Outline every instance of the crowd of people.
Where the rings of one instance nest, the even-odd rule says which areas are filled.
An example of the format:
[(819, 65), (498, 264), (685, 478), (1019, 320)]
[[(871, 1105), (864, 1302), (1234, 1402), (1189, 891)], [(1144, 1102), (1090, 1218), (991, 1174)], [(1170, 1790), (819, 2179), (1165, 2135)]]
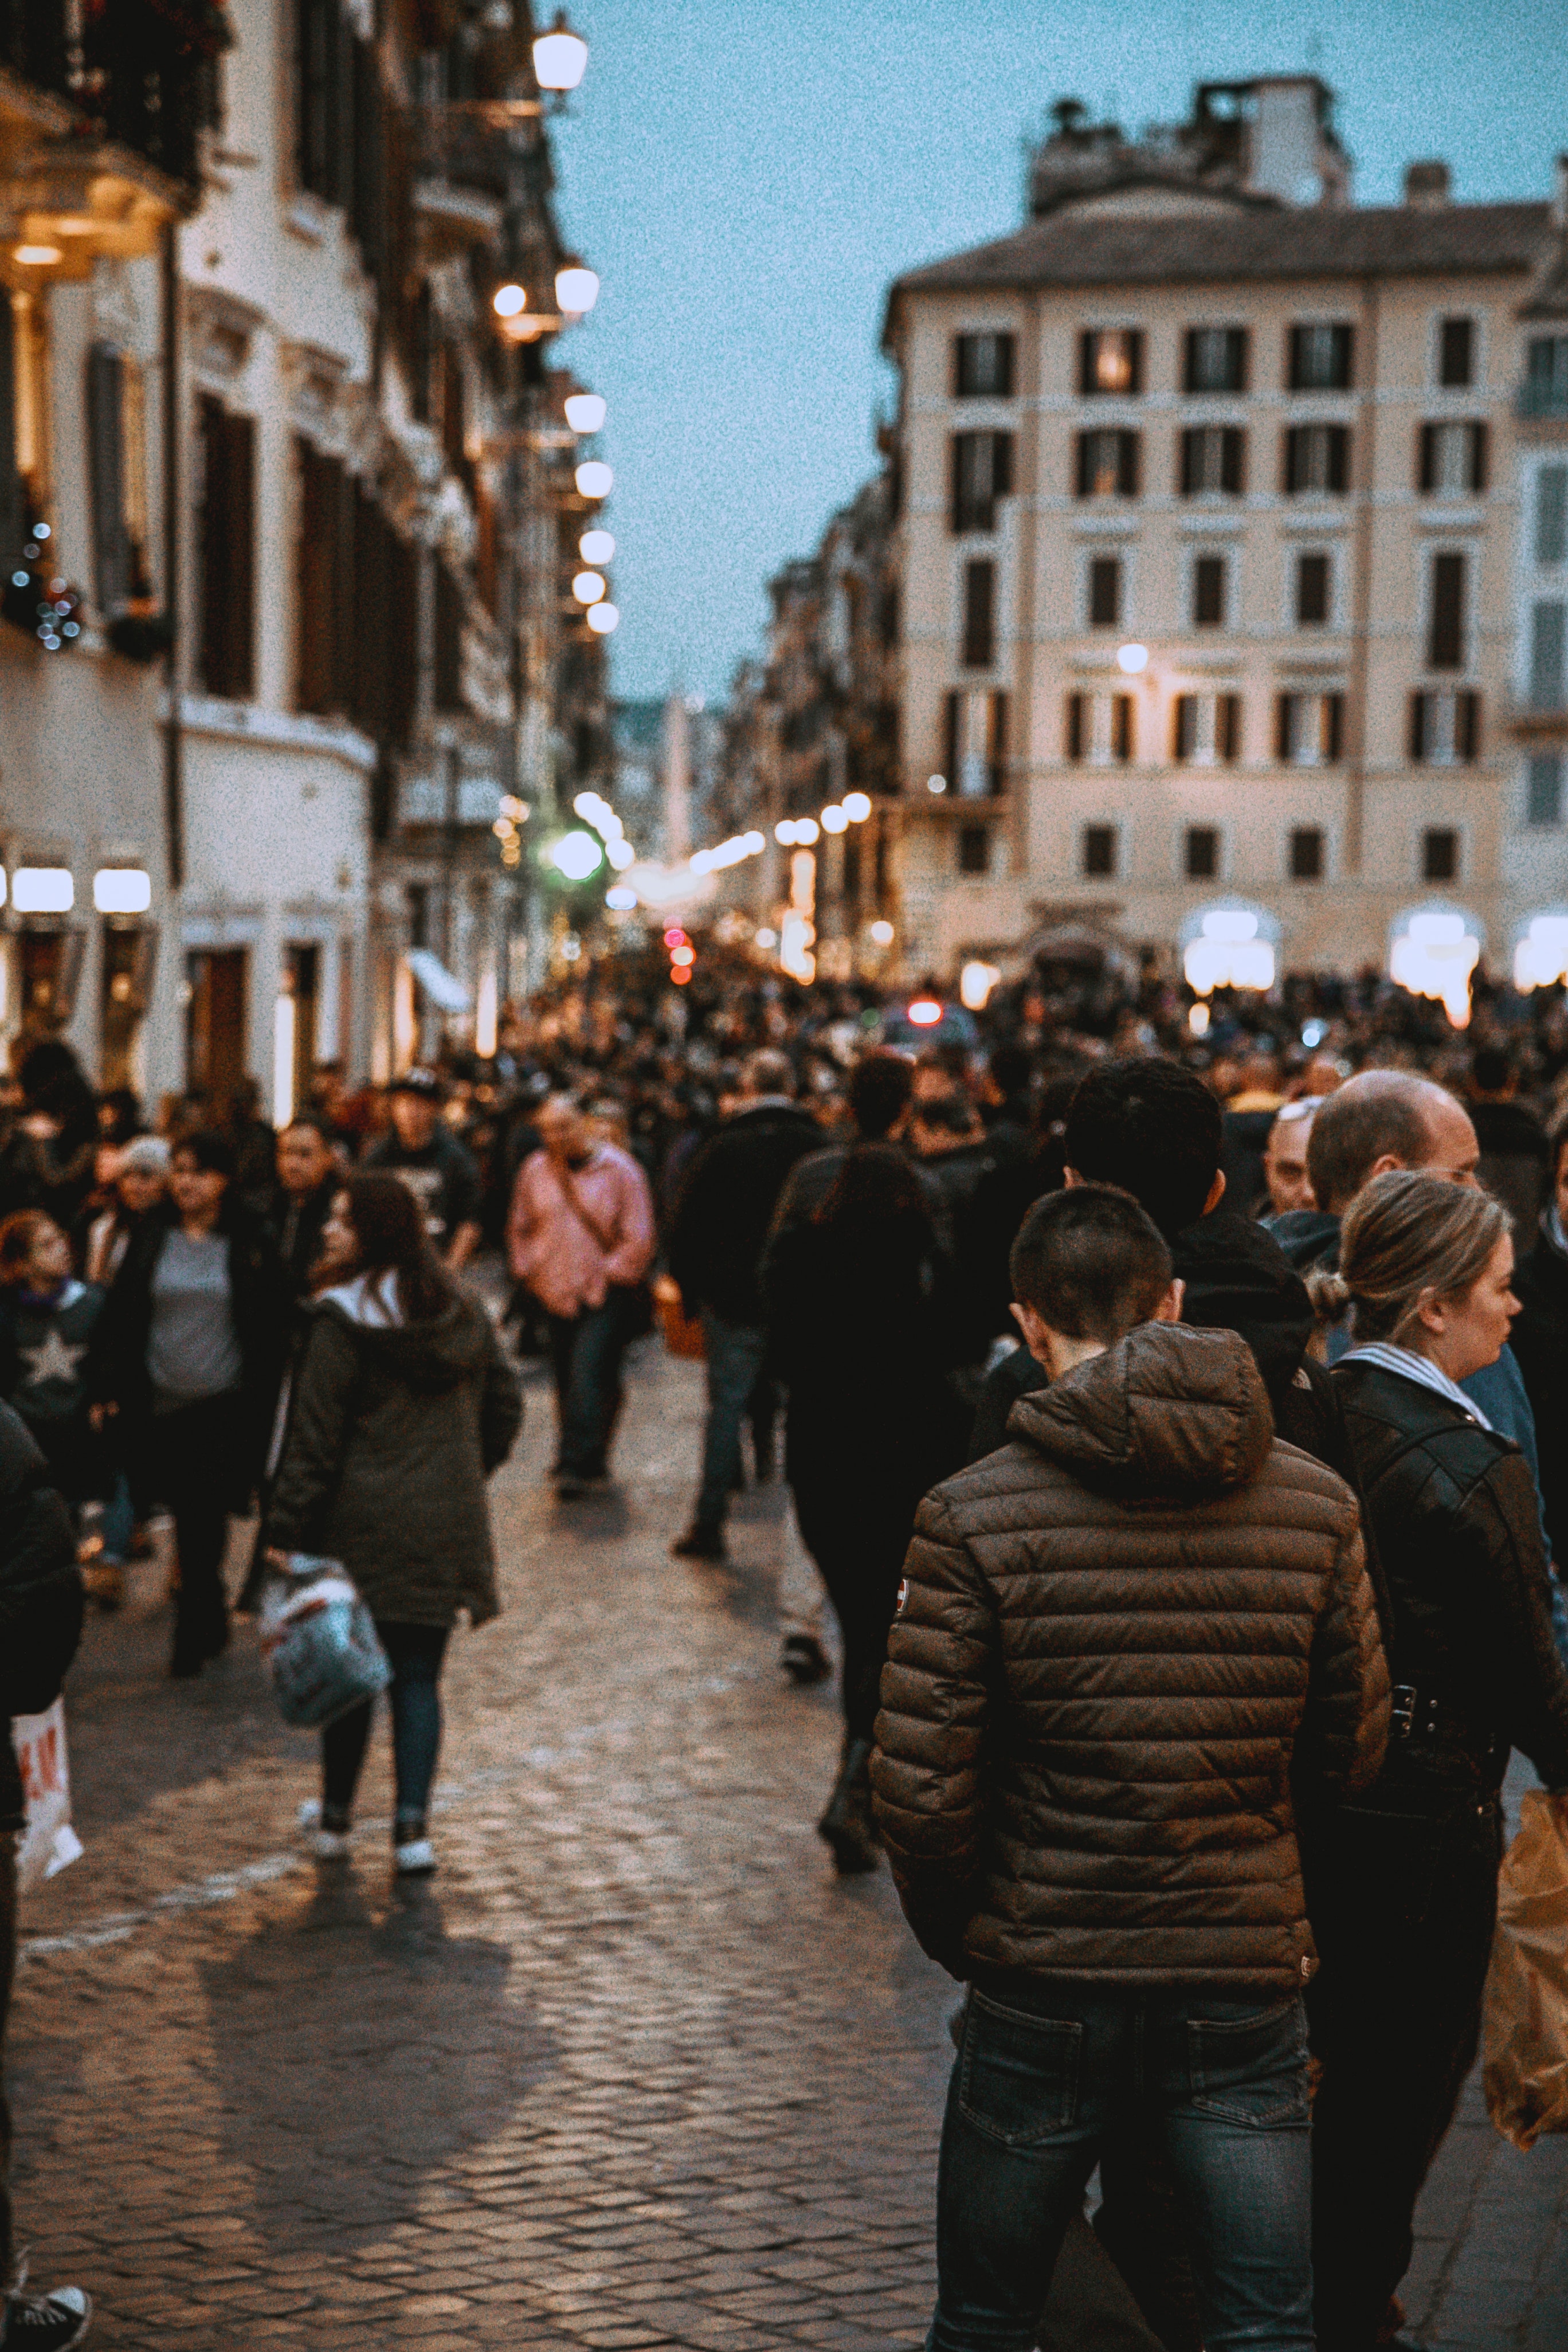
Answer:
[[(175, 1567), (170, 1672), (198, 1675), (229, 1642), (232, 1522), (257, 1517), (246, 1606), (267, 1570), (306, 1554), (342, 1560), (367, 1601), (390, 1665), (397, 1872), (427, 1874), (443, 1662), (454, 1625), (499, 1605), (486, 1486), (521, 1424), (520, 1357), (548, 1364), (555, 1406), (554, 1497), (570, 1511), (612, 1485), (628, 1351), (663, 1319), (703, 1351), (707, 1412), (689, 1520), (670, 1548), (700, 1577), (727, 1560), (731, 1497), (782, 1473), (812, 1578), (780, 1584), (780, 1666), (799, 1685), (838, 1675), (843, 1744), (818, 1825), (841, 1875), (890, 1867), (920, 1942), (967, 1988), (943, 2142), (934, 2352), (1069, 2342), (1363, 2352), (1396, 2340), (1415, 2204), (1475, 2053), (1501, 1846), (1500, 1780), (1514, 1748), (1568, 1793), (1568, 1695), (1552, 1559), (1568, 1556), (1568, 1473), (1552, 1442), (1568, 1376), (1568, 1030), (1560, 996), (1479, 995), (1471, 1034), (1373, 978), (1194, 1008), (1153, 973), (1058, 962), (1000, 994), (979, 1024), (938, 1003), (927, 1038), (864, 990), (797, 991), (746, 970), (573, 983), (508, 1020), (493, 1063), (451, 1058), (353, 1094), (330, 1068), (278, 1134), (247, 1094), (224, 1105), (93, 1095), (65, 1045), (33, 1046), (0, 1108), (0, 1620), (12, 1714), (47, 1703), (74, 1646), (72, 1591), (113, 1608), (126, 1561), (166, 1514)], [(328, 1726), (310, 1836), (323, 1863), (346, 1853), (371, 1707)], [(79, 2293), (14, 2292), (1, 2338), (52, 2352), (86, 2328)], [(1105, 2196), (1089, 2231), (1082, 2195), (1097, 2161)]]

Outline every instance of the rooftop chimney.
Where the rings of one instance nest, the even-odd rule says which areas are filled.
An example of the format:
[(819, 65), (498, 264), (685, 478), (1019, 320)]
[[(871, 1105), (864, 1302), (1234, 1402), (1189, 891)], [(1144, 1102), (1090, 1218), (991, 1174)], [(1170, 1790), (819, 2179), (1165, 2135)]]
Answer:
[(1404, 201), (1406, 207), (1417, 209), (1439, 209), (1449, 204), (1451, 193), (1450, 167), (1442, 159), (1411, 162), (1405, 168), (1404, 185)]

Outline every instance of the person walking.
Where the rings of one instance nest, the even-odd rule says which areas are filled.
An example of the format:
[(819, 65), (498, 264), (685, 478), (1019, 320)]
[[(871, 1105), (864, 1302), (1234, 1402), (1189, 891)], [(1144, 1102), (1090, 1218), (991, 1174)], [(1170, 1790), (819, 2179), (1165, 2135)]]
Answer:
[(191, 1677), (228, 1644), (228, 1611), (222, 1573), (230, 1517), (250, 1508), (270, 1432), (286, 1344), (289, 1302), (270, 1238), (262, 1222), (231, 1197), (235, 1157), (226, 1138), (201, 1130), (181, 1139), (171, 1154), (168, 1212), (152, 1216), (133, 1234), (97, 1326), (89, 1376), (94, 1397), (115, 1412), (115, 1443), (134, 1483), (167, 1505), (174, 1517), (180, 1574), (170, 1673)]
[(446, 1089), (435, 1072), (416, 1066), (394, 1081), (390, 1094), (391, 1131), (368, 1148), (362, 1163), (368, 1170), (388, 1170), (399, 1176), (420, 1203), (433, 1248), (456, 1271), (465, 1265), (481, 1239), (482, 1186), (478, 1162), (441, 1117)]
[(342, 1181), (335, 1143), (322, 1122), (313, 1114), (295, 1118), (278, 1136), (276, 1154), (277, 1184), (268, 1220), (291, 1297), (300, 1301), (310, 1294), (312, 1272), (321, 1255), (322, 1234)]
[(73, 1277), (68, 1239), (46, 1212), (25, 1209), (0, 1221), (0, 1394), (22, 1418), (48, 1462), (52, 1483), (75, 1514), (89, 1500), (103, 1501), (110, 1485), (102, 1441), (91, 1423), (86, 1361), (104, 1301), (104, 1290)]
[[(1513, 1286), (1521, 1307), (1509, 1336), (1538, 1429), (1559, 1433), (1568, 1427), (1568, 1118), (1554, 1127), (1550, 1140), (1550, 1189), (1532, 1244), (1517, 1266)], [(1543, 1513), (1550, 1552), (1561, 1573), (1568, 1570), (1568, 1449), (1549, 1444), (1538, 1465)]]
[(766, 1369), (767, 1336), (759, 1283), (760, 1268), (781, 1194), (795, 1165), (814, 1152), (821, 1139), (816, 1123), (794, 1099), (795, 1076), (786, 1055), (765, 1048), (748, 1058), (736, 1108), (696, 1154), (681, 1184), (668, 1241), (668, 1264), (688, 1314), (700, 1314), (706, 1349), (707, 1402), (700, 1485), (690, 1525), (670, 1548), (677, 1557), (718, 1562), (726, 1557), (724, 1528), (731, 1494), (742, 1480), (741, 1426)]
[(119, 1164), (114, 1179), (114, 1198), (89, 1224), (83, 1261), (83, 1279), (107, 1288), (117, 1275), (133, 1233), (165, 1198), (171, 1148), (164, 1138), (142, 1134), (118, 1148)]
[(620, 1364), (633, 1319), (635, 1297), (647, 1272), (656, 1249), (653, 1208), (647, 1179), (632, 1155), (590, 1137), (574, 1097), (559, 1094), (547, 1100), (536, 1117), (542, 1145), (519, 1169), (508, 1224), (509, 1262), (513, 1277), (537, 1297), (548, 1317), (558, 1416), (558, 1455), (552, 1474), (559, 1497), (574, 1499), (607, 1483), (609, 1448), (621, 1402)]
[(921, 1505), (889, 1643), (872, 1770), (876, 1811), (905, 1913), (925, 1952), (970, 1986), (943, 2128), (938, 2189), (938, 2291), (931, 2352), (1031, 2352), (1058, 2256), (1104, 2138), (1147, 2117), (1182, 2185), (1208, 2345), (1305, 2352), (1313, 2345), (1305, 1989), (1316, 1964), (1293, 1823), (1292, 1778), (1352, 1791), (1376, 1775), (1387, 1730), (1388, 1690), (1352, 1493), (1324, 1466), (1275, 1439), (1267, 1391), (1250, 1349), (1233, 1331), (1176, 1328), (1182, 1301), (1165, 1240), (1134, 1200), (1103, 1186), (1080, 1185), (1037, 1202), (1013, 1248), (1017, 1321), (1051, 1384), (1015, 1404), (1006, 1444), (934, 1489)]
[(1549, 1579), (1532, 1481), (1520, 1448), (1493, 1429), (1465, 1382), (1499, 1357), (1518, 1304), (1510, 1290), (1513, 1248), (1507, 1209), (1483, 1193), (1429, 1173), (1385, 1172), (1362, 1190), (1342, 1220), (1340, 1276), (1322, 1276), (1332, 1307), (1353, 1306), (1352, 1343), (1334, 1373), (1387, 1586), (1394, 1716), (1386, 1762), (1375, 1784), (1314, 1830), (1313, 1917), (1325, 1965), (1312, 1996), (1313, 2047), (1323, 2066), (1314, 2110), (1314, 2234), (1318, 2337), (1325, 2352), (1373, 2352), (1412, 2253), (1414, 2208), (1475, 2056), (1494, 1927), (1502, 1834), (1500, 1790), (1512, 1748), (1521, 1748), (1568, 1812), (1568, 1685), (1552, 1636)]
[[(300, 1552), (340, 1559), (370, 1609), (394, 1673), (389, 1693), (395, 1775), (395, 1865), (400, 1875), (426, 1875), (436, 1865), (426, 1822), (441, 1732), (438, 1677), (459, 1610), (478, 1628), (499, 1612), (487, 1481), (510, 1454), (522, 1418), (521, 1390), (483, 1307), (458, 1290), (432, 1249), (414, 1195), (392, 1173), (370, 1171), (350, 1177), (336, 1196), (325, 1239), (334, 1257), (353, 1271), (316, 1300), (291, 1392), (288, 1423), (267, 1507), (264, 1540), (274, 1557)], [(314, 1849), (325, 1860), (343, 1855), (373, 1715), (368, 1701), (328, 1726), (322, 1736), (322, 1794)]]
[(878, 1854), (868, 1813), (868, 1763), (885, 1641), (917, 1503), (929, 1484), (963, 1460), (969, 1415), (951, 1381), (952, 1316), (946, 1273), (920, 1180), (901, 1150), (885, 1142), (851, 1150), (811, 1223), (781, 1233), (769, 1255), (766, 1304), (770, 1339), (788, 1392), (784, 1463), (802, 1538), (826, 1584), (841, 1633), (844, 1736), (840, 1771), (818, 1825), (841, 1875), (875, 1868)]
[[(42, 1713), (54, 1703), (80, 1638), (84, 1599), (69, 1517), (37, 1444), (15, 1412), (0, 1403), (0, 1711), (5, 1718), (0, 1729), (0, 2064), (16, 1957), (17, 1886), (16, 1838), (26, 1822), (25, 1792), (10, 1732), (14, 1717)], [(76, 2285), (30, 2292), (18, 2270), (10, 2187), (11, 2113), (0, 2082), (0, 2352), (69, 2352), (89, 2332), (90, 2296)]]

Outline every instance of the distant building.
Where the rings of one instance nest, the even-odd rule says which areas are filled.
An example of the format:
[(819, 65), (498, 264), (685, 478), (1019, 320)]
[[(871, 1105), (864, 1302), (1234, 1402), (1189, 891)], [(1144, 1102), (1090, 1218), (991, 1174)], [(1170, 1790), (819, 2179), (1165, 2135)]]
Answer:
[(1032, 159), (1026, 226), (996, 242), (908, 274), (891, 288), (884, 341), (903, 379), (895, 436), (898, 777), (881, 808), (898, 814), (897, 920), (904, 965), (953, 968), (967, 951), (1018, 942), (1041, 917), (1084, 916), (1176, 952), (1206, 940), (1207, 970), (1336, 967), (1385, 962), (1415, 909), (1458, 915), (1500, 964), (1534, 913), (1568, 903), (1561, 474), (1568, 415), (1568, 201), (1455, 204), (1443, 164), (1412, 164), (1401, 206), (1355, 208), (1325, 86), (1304, 77), (1200, 87), (1190, 121), (1132, 140), (1066, 104)]

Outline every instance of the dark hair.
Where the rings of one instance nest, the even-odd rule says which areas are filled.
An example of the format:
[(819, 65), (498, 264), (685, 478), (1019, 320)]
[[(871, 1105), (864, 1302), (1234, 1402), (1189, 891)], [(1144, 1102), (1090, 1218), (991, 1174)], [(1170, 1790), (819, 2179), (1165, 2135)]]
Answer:
[(45, 1212), (34, 1209), (13, 1212), (0, 1222), (0, 1285), (11, 1286), (19, 1280), (43, 1229), (60, 1230), (56, 1220)]
[(225, 1136), (210, 1129), (196, 1129), (178, 1137), (172, 1146), (171, 1164), (184, 1156), (193, 1160), (200, 1171), (222, 1175), (226, 1181), (232, 1181), (236, 1172), (236, 1155), (232, 1145)]
[(394, 1172), (378, 1171), (355, 1173), (347, 1178), (342, 1188), (348, 1202), (348, 1220), (358, 1244), (358, 1271), (374, 1274), (395, 1270), (399, 1304), (408, 1321), (429, 1321), (440, 1315), (455, 1296), (453, 1283), (429, 1245), (421, 1209), (409, 1187)]
[(1052, 1329), (1069, 1339), (1113, 1342), (1152, 1316), (1173, 1279), (1170, 1251), (1152, 1218), (1128, 1192), (1102, 1184), (1085, 1184), (1045, 1196), (1031, 1207), (1013, 1244), (1008, 1267), (1015, 1298), (1036, 1311)]
[(930, 1214), (921, 1183), (910, 1160), (897, 1146), (882, 1142), (858, 1144), (848, 1152), (830, 1189), (814, 1214), (816, 1224), (842, 1229), (858, 1226), (883, 1226), (901, 1221), (930, 1227)]
[(1492, 1046), (1478, 1048), (1472, 1058), (1471, 1074), (1474, 1086), (1484, 1094), (1501, 1094), (1507, 1090), (1514, 1075), (1512, 1062), (1505, 1049)]
[(1034, 1056), (1026, 1046), (1015, 1040), (1008, 1040), (994, 1046), (988, 1056), (988, 1068), (991, 1078), (1004, 1096), (1009, 1097), (1028, 1093), (1034, 1075)]
[(966, 1092), (956, 1088), (947, 1094), (924, 1099), (915, 1106), (914, 1118), (931, 1131), (963, 1138), (969, 1137), (976, 1128), (978, 1117), (973, 1102)]
[(847, 1090), (850, 1110), (858, 1133), (867, 1142), (882, 1140), (903, 1116), (912, 1096), (914, 1066), (907, 1055), (893, 1048), (877, 1047), (867, 1051), (854, 1066)]
[(307, 1109), (296, 1112), (278, 1130), (279, 1136), (302, 1129), (312, 1130), (329, 1150), (334, 1148), (335, 1136), (324, 1115)]
[(1389, 1153), (1411, 1168), (1419, 1168), (1430, 1149), (1422, 1097), (1426, 1091), (1440, 1092), (1432, 1082), (1404, 1072), (1367, 1072), (1361, 1075), (1327, 1097), (1314, 1118), (1307, 1152), (1308, 1174), (1320, 1209), (1341, 1215), (1363, 1188), (1377, 1160)]
[(1075, 1091), (1068, 1113), (1063, 1145), (1063, 1162), (1089, 1181), (1120, 1188), (1140, 1203), (1164, 1236), (1171, 1238), (1202, 1215), (1222, 1157), (1222, 1114), (1216, 1099), (1194, 1074), (1169, 1061), (1136, 1057), (1107, 1061), (1085, 1076)]

